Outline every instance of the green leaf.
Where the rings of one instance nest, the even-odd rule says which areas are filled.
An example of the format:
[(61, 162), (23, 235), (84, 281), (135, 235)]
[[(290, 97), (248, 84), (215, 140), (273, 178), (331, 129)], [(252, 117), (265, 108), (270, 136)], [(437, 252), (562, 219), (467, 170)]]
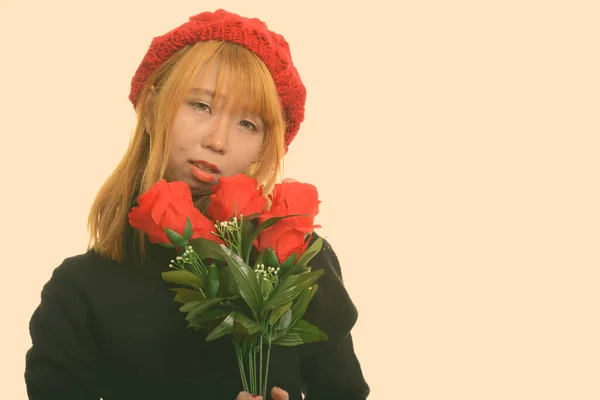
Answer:
[(310, 302), (316, 293), (319, 287), (317, 284), (315, 284), (312, 287), (311, 291), (310, 289), (310, 295), (309, 302)]
[(243, 260), (248, 263), (254, 247), (250, 241), (250, 237), (255, 228), (255, 221), (250, 220), (245, 216), (237, 222), (241, 224), (242, 250), (243, 252), (241, 256)]
[(177, 246), (171, 243), (157, 243), (161, 246), (165, 248), (167, 248), (172, 249), (177, 247)]
[(197, 315), (208, 309), (210, 307), (221, 302), (224, 299), (218, 298), (211, 298), (207, 299), (189, 302), (180, 307), (180, 312), (187, 312), (188, 314), (185, 319), (190, 320), (194, 319)]
[(268, 249), (264, 249), (258, 254), (255, 264), (256, 265), (264, 263)]
[[(297, 299), (290, 308), (291, 312), (291, 319), (290, 326), (295, 326), (304, 316), (308, 306), (318, 288), (318, 284), (313, 284), (311, 287), (305, 290), (299, 295)], [(287, 331), (277, 331), (273, 337), (274, 340), (286, 335)]]
[(291, 308), (292, 314), (292, 320), (291, 325), (294, 325), (304, 317), (306, 311), (308, 306), (314, 295), (318, 289), (318, 284), (313, 284), (313, 285), (301, 293), (296, 301)]
[(241, 313), (237, 313), (235, 316), (234, 327), (234, 333), (243, 336), (252, 336), (263, 331), (262, 326), (258, 323), (250, 319)]
[(261, 277), (258, 277), (259, 280), (261, 285), (263, 298), (268, 298), (270, 294), (273, 289), (273, 284), (270, 280), (266, 280)]
[(220, 324), (225, 317), (230, 313), (230, 310), (218, 307), (206, 309), (203, 313), (196, 315), (196, 317), (188, 320), (188, 327), (191, 327), (197, 329), (212, 331), (216, 326)]
[(280, 267), (280, 264), (277, 256), (272, 248), (268, 248), (266, 255), (267, 261), (267, 265), (276, 268)]
[(182, 305), (179, 309), (179, 311), (184, 312), (188, 312), (195, 308), (197, 305), (201, 304), (202, 300), (194, 300)]
[(205, 298), (203, 294), (200, 291), (191, 289), (181, 288), (170, 289), (177, 293), (174, 299), (174, 301), (184, 304), (194, 300), (201, 300)]
[(236, 254), (224, 245), (221, 245), (222, 250), (225, 255), (225, 260), (229, 266), (236, 283), (239, 295), (243, 298), (251, 310), (255, 319), (259, 319), (263, 303), (263, 299), (261, 291), (255, 271), (250, 267)]
[(278, 325), (277, 330), (285, 330), (289, 327), (292, 320), (292, 313), (290, 309), (287, 309), (284, 313), (279, 321)]
[(323, 239), (319, 237), (313, 243), (302, 255), (295, 264), (291, 265), (290, 268), (286, 268), (290, 265), (288, 264), (289, 258), (282, 266), (282, 271), (280, 271), (281, 276), (300, 274), (306, 271), (310, 272), (311, 268), (307, 266), (310, 261), (322, 248)]
[(323, 239), (319, 236), (313, 243), (302, 255), (296, 264), (300, 268), (304, 269), (307, 265), (310, 260), (322, 249)]
[(199, 320), (201, 321), (194, 320), (190, 320), (192, 321), (188, 321), (188, 323), (187, 327), (190, 328), (201, 331), (211, 331), (221, 322), (218, 320)]
[(298, 255), (297, 253), (294, 253), (287, 258), (281, 266), (280, 268), (283, 270), (287, 270), (288, 269), (293, 265), (294, 265), (294, 261), (295, 261)]
[(218, 270), (220, 284), (216, 296), (225, 298), (225, 297), (229, 298), (239, 296), (239, 292), (237, 288), (237, 284), (229, 266), (226, 266)]
[(162, 277), (165, 281), (173, 283), (186, 285), (195, 288), (205, 289), (204, 281), (202, 282), (201, 278), (194, 274), (188, 271), (182, 270), (175, 270), (173, 271), (167, 271), (162, 273)]
[(214, 264), (212, 264), (209, 268), (208, 274), (209, 276), (209, 280), (208, 284), (209, 288), (209, 293), (210, 297), (215, 297), (220, 285), (219, 275), (219, 271), (218, 267)]
[(230, 314), (231, 310), (220, 306), (216, 306), (205, 310), (203, 313), (197, 315), (195, 319), (196, 321), (215, 320), (219, 320), (219, 324), (223, 318)]
[(265, 305), (265, 309), (273, 309), (293, 300), (303, 291), (311, 285), (324, 273), (324, 269), (319, 269), (319, 270), (309, 273), (298, 275), (290, 275), (283, 278), (279, 286), (274, 291), (272, 295)]
[(186, 242), (182, 236), (178, 233), (174, 231), (169, 228), (165, 228), (165, 231), (168, 237), (171, 242), (172, 243), (178, 247), (185, 247)]
[(288, 333), (271, 343), (282, 346), (295, 346), (315, 342), (324, 341), (328, 340), (328, 336), (322, 331), (320, 329), (304, 320), (301, 320), (287, 332)]
[(188, 217), (186, 221), (186, 223), (183, 237), (185, 241), (189, 241), (193, 234), (193, 232), (190, 218)]
[(270, 325), (274, 325), (284, 313), (288, 310), (289, 310), (293, 303), (289, 302), (285, 304), (272, 310), (269, 317), (269, 321), (268, 321)]
[(215, 241), (203, 238), (196, 238), (189, 242), (193, 249), (199, 256), (201, 259), (205, 259), (210, 258), (216, 260), (223, 261), (224, 259), (222, 251), (219, 243)]
[(233, 333), (233, 326), (235, 318), (236, 312), (231, 312), (228, 316), (207, 335), (206, 341), (212, 341), (217, 339), (228, 334)]
[(291, 308), (292, 312), (292, 321), (289, 325), (296, 325), (304, 316), (316, 289), (318, 286), (315, 284), (305, 290), (298, 296), (298, 300), (293, 304)]

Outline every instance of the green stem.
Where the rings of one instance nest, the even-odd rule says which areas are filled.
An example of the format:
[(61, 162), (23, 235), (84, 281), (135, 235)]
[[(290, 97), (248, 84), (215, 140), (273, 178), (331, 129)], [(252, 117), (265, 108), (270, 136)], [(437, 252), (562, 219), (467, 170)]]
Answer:
[(237, 241), (238, 249), (238, 255), (244, 260), (245, 258), (243, 252), (242, 233), (242, 225), (243, 223), (241, 218), (237, 221), (239, 221), (239, 227), (237, 230), (237, 235), (238, 243)]
[(248, 384), (246, 379), (245, 374), (242, 357), (240, 356), (238, 356), (238, 364), (240, 371), (240, 375), (242, 382), (244, 390), (248, 392), (249, 391)]
[(239, 370), (240, 368), (240, 374), (244, 390), (248, 392), (249, 392), (248, 382), (247, 382), (244, 365), (242, 353), (240, 348), (234, 341), (234, 345), (236, 348), (237, 355)]
[(252, 371), (251, 358), (250, 353), (247, 353), (248, 374), (249, 376), (249, 392), (252, 393), (253, 381), (252, 375)]
[(193, 252), (192, 255), (192, 259), (190, 264), (196, 273), (198, 275), (205, 279), (208, 277), (208, 270), (202, 260), (197, 253)]
[(271, 342), (270, 338), (267, 339), (268, 343), (267, 357), (266, 364), (266, 371), (264, 380), (263, 393), (266, 395), (262, 397), (266, 399), (267, 387), (267, 383), (269, 371), (270, 358), (271, 346)]
[(251, 370), (251, 393), (256, 393), (256, 374), (254, 362), (254, 350), (251, 346), (251, 349), (249, 355), (249, 362)]
[[(259, 355), (260, 359), (260, 368), (259, 385), (260, 391), (262, 391), (263, 385), (263, 337), (261, 334), (260, 339), (260, 351)], [(264, 400), (265, 396), (266, 398), (265, 393), (260, 393)]]
[(253, 357), (253, 363), (255, 371), (254, 379), (255, 381), (255, 392), (253, 392), (258, 394), (259, 390), (260, 392), (260, 387), (258, 387), (258, 384), (259, 380), (257, 374), (257, 365), (256, 354), (257, 356), (256, 342), (254, 342), (252, 355)]

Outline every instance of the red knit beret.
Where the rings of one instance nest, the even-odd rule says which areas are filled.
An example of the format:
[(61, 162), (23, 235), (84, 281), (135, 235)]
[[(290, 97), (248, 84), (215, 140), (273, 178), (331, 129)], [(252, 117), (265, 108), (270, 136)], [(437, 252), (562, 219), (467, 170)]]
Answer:
[(165, 34), (154, 38), (146, 54), (132, 79), (129, 98), (135, 107), (140, 91), (152, 73), (165, 61), (178, 50), (184, 46), (193, 44), (200, 41), (221, 40), (239, 44), (255, 53), (267, 66), (274, 80), (279, 97), (286, 116), (287, 122), (285, 133), (285, 148), (286, 154), (289, 145), (295, 137), (304, 118), (306, 90), (292, 61), (289, 46), (284, 37), (269, 30), (265, 23), (255, 18), (246, 18), (219, 8), (216, 12), (204, 12), (189, 18), (189, 21)]

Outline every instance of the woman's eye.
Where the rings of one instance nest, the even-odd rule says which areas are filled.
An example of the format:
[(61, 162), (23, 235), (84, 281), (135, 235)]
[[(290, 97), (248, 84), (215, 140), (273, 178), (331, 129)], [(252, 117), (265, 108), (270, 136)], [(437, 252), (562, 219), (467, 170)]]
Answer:
[(253, 123), (247, 120), (242, 120), (241, 122), (240, 120), (240, 125), (245, 129), (247, 129), (253, 131), (257, 131), (257, 126)]
[(200, 102), (193, 102), (195, 103), (191, 103), (191, 104), (195, 111), (206, 112), (210, 114), (211, 113), (211, 109), (210, 106), (204, 103)]

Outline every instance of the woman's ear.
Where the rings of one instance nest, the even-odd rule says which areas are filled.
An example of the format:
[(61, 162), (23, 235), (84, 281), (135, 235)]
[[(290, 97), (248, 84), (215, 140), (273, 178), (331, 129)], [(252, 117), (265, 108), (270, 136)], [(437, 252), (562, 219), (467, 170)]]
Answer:
[(155, 86), (151, 86), (150, 90), (147, 95), (145, 101), (143, 116), (146, 129), (146, 132), (150, 135), (152, 131), (153, 126), (153, 122), (154, 116), (153, 107), (157, 90)]

